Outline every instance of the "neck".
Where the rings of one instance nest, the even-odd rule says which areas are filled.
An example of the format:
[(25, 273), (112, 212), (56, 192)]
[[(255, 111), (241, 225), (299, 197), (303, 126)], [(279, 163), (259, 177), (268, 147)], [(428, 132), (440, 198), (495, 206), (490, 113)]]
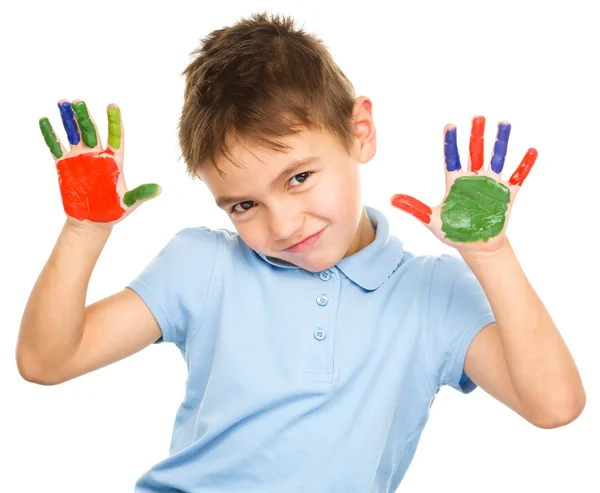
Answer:
[(374, 241), (375, 237), (375, 230), (372, 225), (365, 208), (363, 205), (361, 218), (354, 238), (345, 256), (345, 258), (361, 250)]

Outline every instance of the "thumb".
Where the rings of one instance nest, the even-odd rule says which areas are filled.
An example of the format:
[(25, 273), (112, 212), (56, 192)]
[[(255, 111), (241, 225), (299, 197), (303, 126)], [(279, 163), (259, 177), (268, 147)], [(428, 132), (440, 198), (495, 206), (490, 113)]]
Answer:
[(161, 193), (161, 187), (157, 184), (143, 184), (125, 193), (123, 200), (124, 204), (130, 207), (137, 203), (135, 202), (142, 201), (148, 199), (154, 198)]
[(403, 194), (396, 194), (390, 199), (391, 205), (412, 215), (424, 223), (429, 224), (431, 219), (430, 218), (432, 211), (429, 206), (411, 196)]

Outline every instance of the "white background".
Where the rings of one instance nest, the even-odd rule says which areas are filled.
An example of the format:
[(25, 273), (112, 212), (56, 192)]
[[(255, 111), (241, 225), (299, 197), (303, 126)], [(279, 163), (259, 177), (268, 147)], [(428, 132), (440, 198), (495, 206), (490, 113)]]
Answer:
[(442, 130), (446, 123), (456, 123), (462, 163), (466, 163), (471, 117), (482, 113), (486, 118), (486, 155), (489, 162), (498, 121), (507, 119), (512, 127), (504, 174), (508, 178), (530, 146), (540, 154), (517, 199), (507, 232), (526, 274), (548, 308), (576, 360), (587, 390), (587, 406), (580, 418), (563, 429), (539, 430), (479, 389), (465, 396), (446, 386), (438, 396), (416, 454), (398, 491), (432, 491), (436, 488), (466, 492), (600, 492), (598, 475), (599, 357), (597, 219), (600, 125), (599, 16), (594, 2), (473, 1), (469, 2), (326, 2), (320, 1), (134, 2), (13, 2), (2, 7), (0, 36), (2, 173), (0, 263), (3, 343), (0, 347), (2, 398), (0, 426), (1, 490), (15, 492), (127, 492), (143, 472), (167, 456), (175, 413), (184, 395), (186, 369), (174, 345), (154, 345), (123, 361), (58, 386), (46, 387), (25, 382), (18, 374), (14, 354), (21, 316), (31, 289), (65, 221), (53, 161), (39, 130), (38, 118), (48, 115), (59, 137), (67, 143), (57, 107), (60, 98), (85, 100), (106, 144), (106, 106), (113, 101), (121, 106), (126, 134), (125, 176), (130, 189), (145, 182), (159, 182), (164, 192), (116, 226), (91, 278), (88, 304), (120, 290), (137, 275), (176, 231), (188, 226), (231, 227), (202, 182), (189, 180), (179, 156), (176, 127), (182, 104), (184, 80), (181, 74), (202, 37), (258, 10), (284, 13), (325, 41), (338, 64), (354, 84), (358, 95), (371, 97), (377, 130), (377, 155), (363, 167), (364, 203), (383, 210), (406, 249), (421, 254), (453, 253), (415, 219), (388, 204), (393, 193), (407, 193), (435, 206), (444, 194)]

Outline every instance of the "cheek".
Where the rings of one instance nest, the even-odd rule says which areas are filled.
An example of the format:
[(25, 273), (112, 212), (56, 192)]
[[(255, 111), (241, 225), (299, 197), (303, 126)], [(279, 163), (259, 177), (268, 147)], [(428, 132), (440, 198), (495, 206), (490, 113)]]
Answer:
[(346, 174), (333, 177), (329, 180), (320, 184), (318, 191), (314, 194), (313, 203), (318, 210), (322, 211), (331, 217), (344, 218), (355, 213), (360, 201), (360, 190), (351, 175)]

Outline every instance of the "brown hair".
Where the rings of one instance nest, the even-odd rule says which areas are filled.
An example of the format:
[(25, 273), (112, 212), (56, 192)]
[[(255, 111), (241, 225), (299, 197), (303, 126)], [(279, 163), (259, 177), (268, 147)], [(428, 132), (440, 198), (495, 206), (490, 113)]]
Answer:
[(216, 165), (215, 158), (223, 155), (236, 164), (230, 157), (230, 138), (247, 139), (275, 150), (289, 149), (286, 145), (274, 138), (295, 134), (305, 129), (326, 131), (337, 137), (349, 155), (355, 138), (352, 115), (355, 98), (354, 87), (335, 62), (322, 41), (313, 35), (294, 28), (294, 20), (274, 14), (270, 17), (265, 13), (254, 13), (249, 19), (243, 18), (234, 25), (211, 32), (190, 55), (195, 57), (182, 73), (186, 78), (183, 108), (179, 124), (179, 142), (189, 175), (194, 178), (202, 165), (207, 161), (223, 176), (222, 170)]

